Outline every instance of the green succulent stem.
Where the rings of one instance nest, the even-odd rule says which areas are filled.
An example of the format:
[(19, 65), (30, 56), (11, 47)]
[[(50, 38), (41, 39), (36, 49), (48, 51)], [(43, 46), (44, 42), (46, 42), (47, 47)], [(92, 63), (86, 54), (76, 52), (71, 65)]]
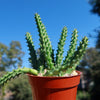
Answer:
[(85, 53), (88, 43), (88, 38), (86, 37), (84, 37), (77, 48), (77, 51), (75, 52), (73, 57), (71, 59), (69, 68), (70, 67), (72, 67), (74, 70), (76, 67), (80, 62), (80, 61)]
[(52, 49), (52, 61), (54, 64), (55, 66), (55, 58), (54, 53), (54, 49)]
[(27, 68), (23, 67), (25, 68), (19, 68), (15, 70), (14, 70), (11, 72), (9, 72), (1, 78), (0, 79), (0, 86), (5, 85), (3, 84), (8, 83), (6, 82), (12, 79), (12, 78), (16, 78), (14, 77), (21, 75), (19, 74), (24, 74), (29, 73), (33, 75), (38, 75), (38, 71), (34, 69)]
[[(55, 68), (54, 67), (54, 63), (52, 61), (52, 56), (51, 58), (52, 54), (52, 48), (50, 40), (48, 37), (45, 26), (44, 25), (41, 20), (40, 15), (36, 13), (35, 15), (35, 19), (37, 26), (40, 38), (39, 41), (40, 39), (40, 50), (41, 52), (44, 56), (44, 60), (45, 60), (49, 69)], [(39, 59), (43, 60), (41, 59), (43, 59), (43, 57)], [(40, 57), (41, 57), (41, 56), (40, 55)]]
[(60, 67), (62, 62), (64, 49), (64, 45), (66, 40), (67, 34), (67, 27), (65, 26), (62, 31), (60, 40), (59, 40), (58, 44), (58, 48), (56, 56), (56, 63), (57, 67)]
[(41, 20), (40, 15), (36, 13), (35, 15), (35, 19), (37, 27), (39, 34), (40, 48), (37, 50), (39, 50), (38, 54), (36, 51), (34, 47), (34, 46), (31, 34), (28, 31), (26, 34), (26, 40), (29, 48), (30, 56), (29, 60), (33, 68), (34, 69), (26, 68), (19, 68), (10, 72), (9, 72), (1, 78), (0, 79), (0, 86), (1, 86), (12, 78), (16, 78), (15, 77), (20, 75), (21, 74), (29, 73), (35, 75), (52, 76), (64, 76), (67, 72), (68, 74), (71, 73), (74, 69), (75, 71), (76, 67), (79, 63), (86, 50), (88, 43), (88, 38), (86, 37), (84, 37), (77, 48), (76, 49), (77, 41), (77, 37), (78, 37), (77, 33), (78, 33), (76, 29), (75, 28), (72, 34), (70, 45), (64, 60), (63, 59), (64, 45), (66, 40), (67, 34), (67, 30), (66, 25), (62, 30), (61, 35), (59, 40), (58, 45), (56, 56), (55, 58), (54, 53), (54, 49), (52, 49), (52, 46), (44, 25)]
[[(84, 37), (77, 48), (78, 49), (74, 52), (73, 56), (69, 62), (66, 63), (69, 63), (62, 66), (62, 67), (54, 69), (55, 70), (47, 71), (48, 72), (44, 75), (50, 76), (54, 76), (55, 74), (55, 76), (59, 74), (59, 73), (63, 73), (63, 75), (66, 73), (70, 73), (74, 70), (75, 70), (76, 67), (79, 63), (82, 58), (82, 57), (84, 54), (86, 50), (88, 43), (88, 38), (86, 37)], [(68, 66), (67, 67), (67, 65), (68, 65)]]
[(70, 63), (71, 58), (73, 55), (75, 51), (77, 43), (77, 39), (78, 35), (77, 34), (78, 32), (75, 28), (72, 34), (71, 40), (68, 52), (67, 51), (67, 56), (66, 56), (64, 61), (63, 62), (64, 65), (66, 62), (66, 66), (69, 66), (67, 65), (69, 61)]
[[(87, 37), (84, 37), (77, 48), (77, 50), (74, 52), (73, 56), (69, 62), (67, 62), (68, 64), (65, 64), (61, 70), (65, 71), (66, 70), (66, 73), (69, 73), (70, 72), (71, 73), (72, 71), (75, 70), (77, 66), (80, 63), (80, 61), (85, 53), (88, 44), (88, 38)], [(67, 70), (66, 69), (67, 69)]]
[(34, 50), (34, 46), (33, 42), (32, 37), (28, 31), (26, 34), (26, 38), (29, 49), (30, 53), (30, 57), (29, 60), (32, 65), (32, 66), (34, 69), (38, 69), (38, 62), (35, 49)]

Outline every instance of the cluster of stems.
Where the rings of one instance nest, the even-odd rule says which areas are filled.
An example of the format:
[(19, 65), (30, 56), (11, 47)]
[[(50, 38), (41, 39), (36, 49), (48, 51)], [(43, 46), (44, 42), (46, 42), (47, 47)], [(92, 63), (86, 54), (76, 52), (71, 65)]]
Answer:
[(71, 73), (74, 69), (75, 71), (76, 67), (79, 63), (86, 50), (88, 42), (88, 38), (86, 37), (83, 38), (78, 47), (76, 47), (77, 43), (77, 37), (78, 37), (77, 33), (78, 33), (76, 29), (72, 32), (71, 42), (70, 43), (69, 50), (68, 50), (66, 55), (64, 59), (63, 60), (64, 47), (67, 35), (67, 27), (65, 26), (62, 30), (60, 38), (58, 44), (57, 52), (56, 53), (56, 58), (54, 55), (54, 49), (52, 49), (52, 46), (49, 38), (45, 27), (41, 20), (40, 15), (36, 13), (35, 15), (35, 19), (37, 27), (39, 34), (39, 39), (40, 43), (39, 44), (40, 46), (39, 51), (39, 55), (37, 55), (37, 53), (34, 47), (34, 45), (31, 34), (28, 31), (25, 36), (26, 36), (26, 40), (28, 45), (27, 45), (29, 49), (29, 53), (30, 57), (29, 60), (31, 64), (32, 68), (21, 68), (8, 73), (8, 74), (0, 78), (0, 85), (4, 84), (5, 83), (12, 78), (19, 75), (19, 74), (28, 73), (35, 75), (39, 75), (41, 72), (43, 76), (62, 76), (66, 74), (67, 73)]

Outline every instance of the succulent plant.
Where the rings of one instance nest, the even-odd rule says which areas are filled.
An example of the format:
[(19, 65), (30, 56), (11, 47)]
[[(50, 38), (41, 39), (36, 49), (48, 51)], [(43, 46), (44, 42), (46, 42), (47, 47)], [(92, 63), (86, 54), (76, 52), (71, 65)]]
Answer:
[(37, 27), (39, 34), (40, 47), (39, 50), (40, 54), (38, 59), (37, 54), (37, 53), (34, 47), (34, 45), (31, 34), (28, 31), (25, 36), (26, 36), (26, 40), (28, 45), (27, 45), (29, 49), (30, 54), (29, 52), (30, 57), (29, 60), (31, 64), (32, 68), (28, 68), (24, 67), (25, 68), (19, 68), (10, 72), (9, 72), (1, 78), (0, 79), (0, 84), (1, 86), (5, 83), (12, 78), (13, 78), (20, 75), (21, 74), (29, 73), (34, 75), (49, 76), (63, 76), (67, 73), (70, 74), (77, 69), (76, 68), (76, 67), (79, 63), (86, 50), (88, 43), (88, 38), (86, 37), (84, 37), (77, 48), (76, 47), (77, 43), (77, 39), (78, 35), (77, 34), (78, 32), (75, 28), (74, 31), (73, 30), (71, 40), (70, 44), (68, 52), (67, 50), (67, 54), (64, 59), (63, 61), (63, 59), (64, 45), (66, 40), (67, 34), (67, 28), (66, 26), (62, 29), (61, 36), (59, 40), (58, 45), (56, 56), (55, 58), (54, 55), (54, 49), (52, 49), (52, 46), (44, 25), (41, 20), (40, 15), (36, 13), (35, 15), (35, 19)]

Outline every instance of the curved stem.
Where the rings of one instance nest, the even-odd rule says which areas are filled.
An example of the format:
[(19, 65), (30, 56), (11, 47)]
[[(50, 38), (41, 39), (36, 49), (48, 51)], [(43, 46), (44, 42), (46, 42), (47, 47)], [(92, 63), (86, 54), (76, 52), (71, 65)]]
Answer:
[(12, 78), (16, 78), (15, 77), (20, 75), (21, 74), (29, 73), (34, 75), (38, 75), (38, 71), (34, 69), (27, 68), (23, 67), (25, 68), (19, 68), (15, 70), (14, 70), (11, 72), (9, 72), (1, 78), (0, 79), (0, 86), (5, 85), (3, 84), (8, 83), (6, 82), (12, 79)]

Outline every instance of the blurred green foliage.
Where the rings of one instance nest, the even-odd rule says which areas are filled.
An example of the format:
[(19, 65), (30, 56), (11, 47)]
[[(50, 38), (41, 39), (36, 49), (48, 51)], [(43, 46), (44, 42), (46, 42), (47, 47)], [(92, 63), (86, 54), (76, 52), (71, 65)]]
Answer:
[(9, 85), (8, 83), (7, 87), (11, 92), (12, 90), (13, 95), (11, 96), (14, 97), (10, 100), (32, 100), (32, 95), (30, 85), (28, 81), (28, 77), (25, 75), (21, 75), (21, 76), (9, 82)]
[(98, 100), (98, 99), (100, 95), (100, 50), (96, 48), (91, 48), (87, 49), (85, 56), (84, 56), (82, 61), (80, 65), (82, 69), (83, 73), (85, 73), (84, 79), (86, 80), (84, 81), (88, 81), (85, 83), (86, 88), (85, 86), (86, 92), (87, 90), (90, 94), (91, 98), (90, 100)]
[(75, 100), (90, 100), (90, 94), (88, 92), (82, 91), (78, 91), (77, 94), (77, 99)]
[[(10, 100), (32, 100), (32, 94), (30, 84), (29, 84), (27, 75), (20, 75), (20, 77), (18, 77), (14, 79), (13, 79), (6, 84), (5, 83), (4, 91), (0, 91), (3, 93), (0, 93), (1, 95), (0, 96), (0, 100), (6, 100), (4, 99), (5, 97), (8, 93), (9, 92), (11, 92), (11, 95), (7, 98), (5, 99)], [(0, 78), (3, 74), (7, 73), (3, 71), (1, 72), (0, 73)]]
[(21, 67), (22, 63), (22, 58), (24, 54), (24, 52), (22, 50), (21, 45), (19, 41), (11, 41), (11, 44), (10, 42), (9, 46), (4, 45), (6, 44), (0, 43), (0, 71), (1, 71), (4, 70), (2, 71), (9, 69), (10, 68), (14, 68)]
[[(22, 50), (20, 42), (16, 41), (11, 41), (11, 44), (10, 42), (9, 46), (4, 45), (6, 44), (0, 43), (0, 77), (6, 73), (8, 72), (5, 72), (11, 68), (14, 68), (21, 67), (22, 62), (22, 58), (24, 54), (24, 52)], [(10, 82), (8, 82), (4, 89), (6, 90), (0, 89), (0, 100), (4, 100), (5, 96), (7, 95), (7, 91), (10, 91), (14, 94), (11, 96), (15, 98), (11, 99), (12, 100), (32, 100), (31, 90), (28, 82), (27, 76), (21, 76), (20, 78), (13, 80)], [(8, 100), (10, 100), (9, 98)]]

